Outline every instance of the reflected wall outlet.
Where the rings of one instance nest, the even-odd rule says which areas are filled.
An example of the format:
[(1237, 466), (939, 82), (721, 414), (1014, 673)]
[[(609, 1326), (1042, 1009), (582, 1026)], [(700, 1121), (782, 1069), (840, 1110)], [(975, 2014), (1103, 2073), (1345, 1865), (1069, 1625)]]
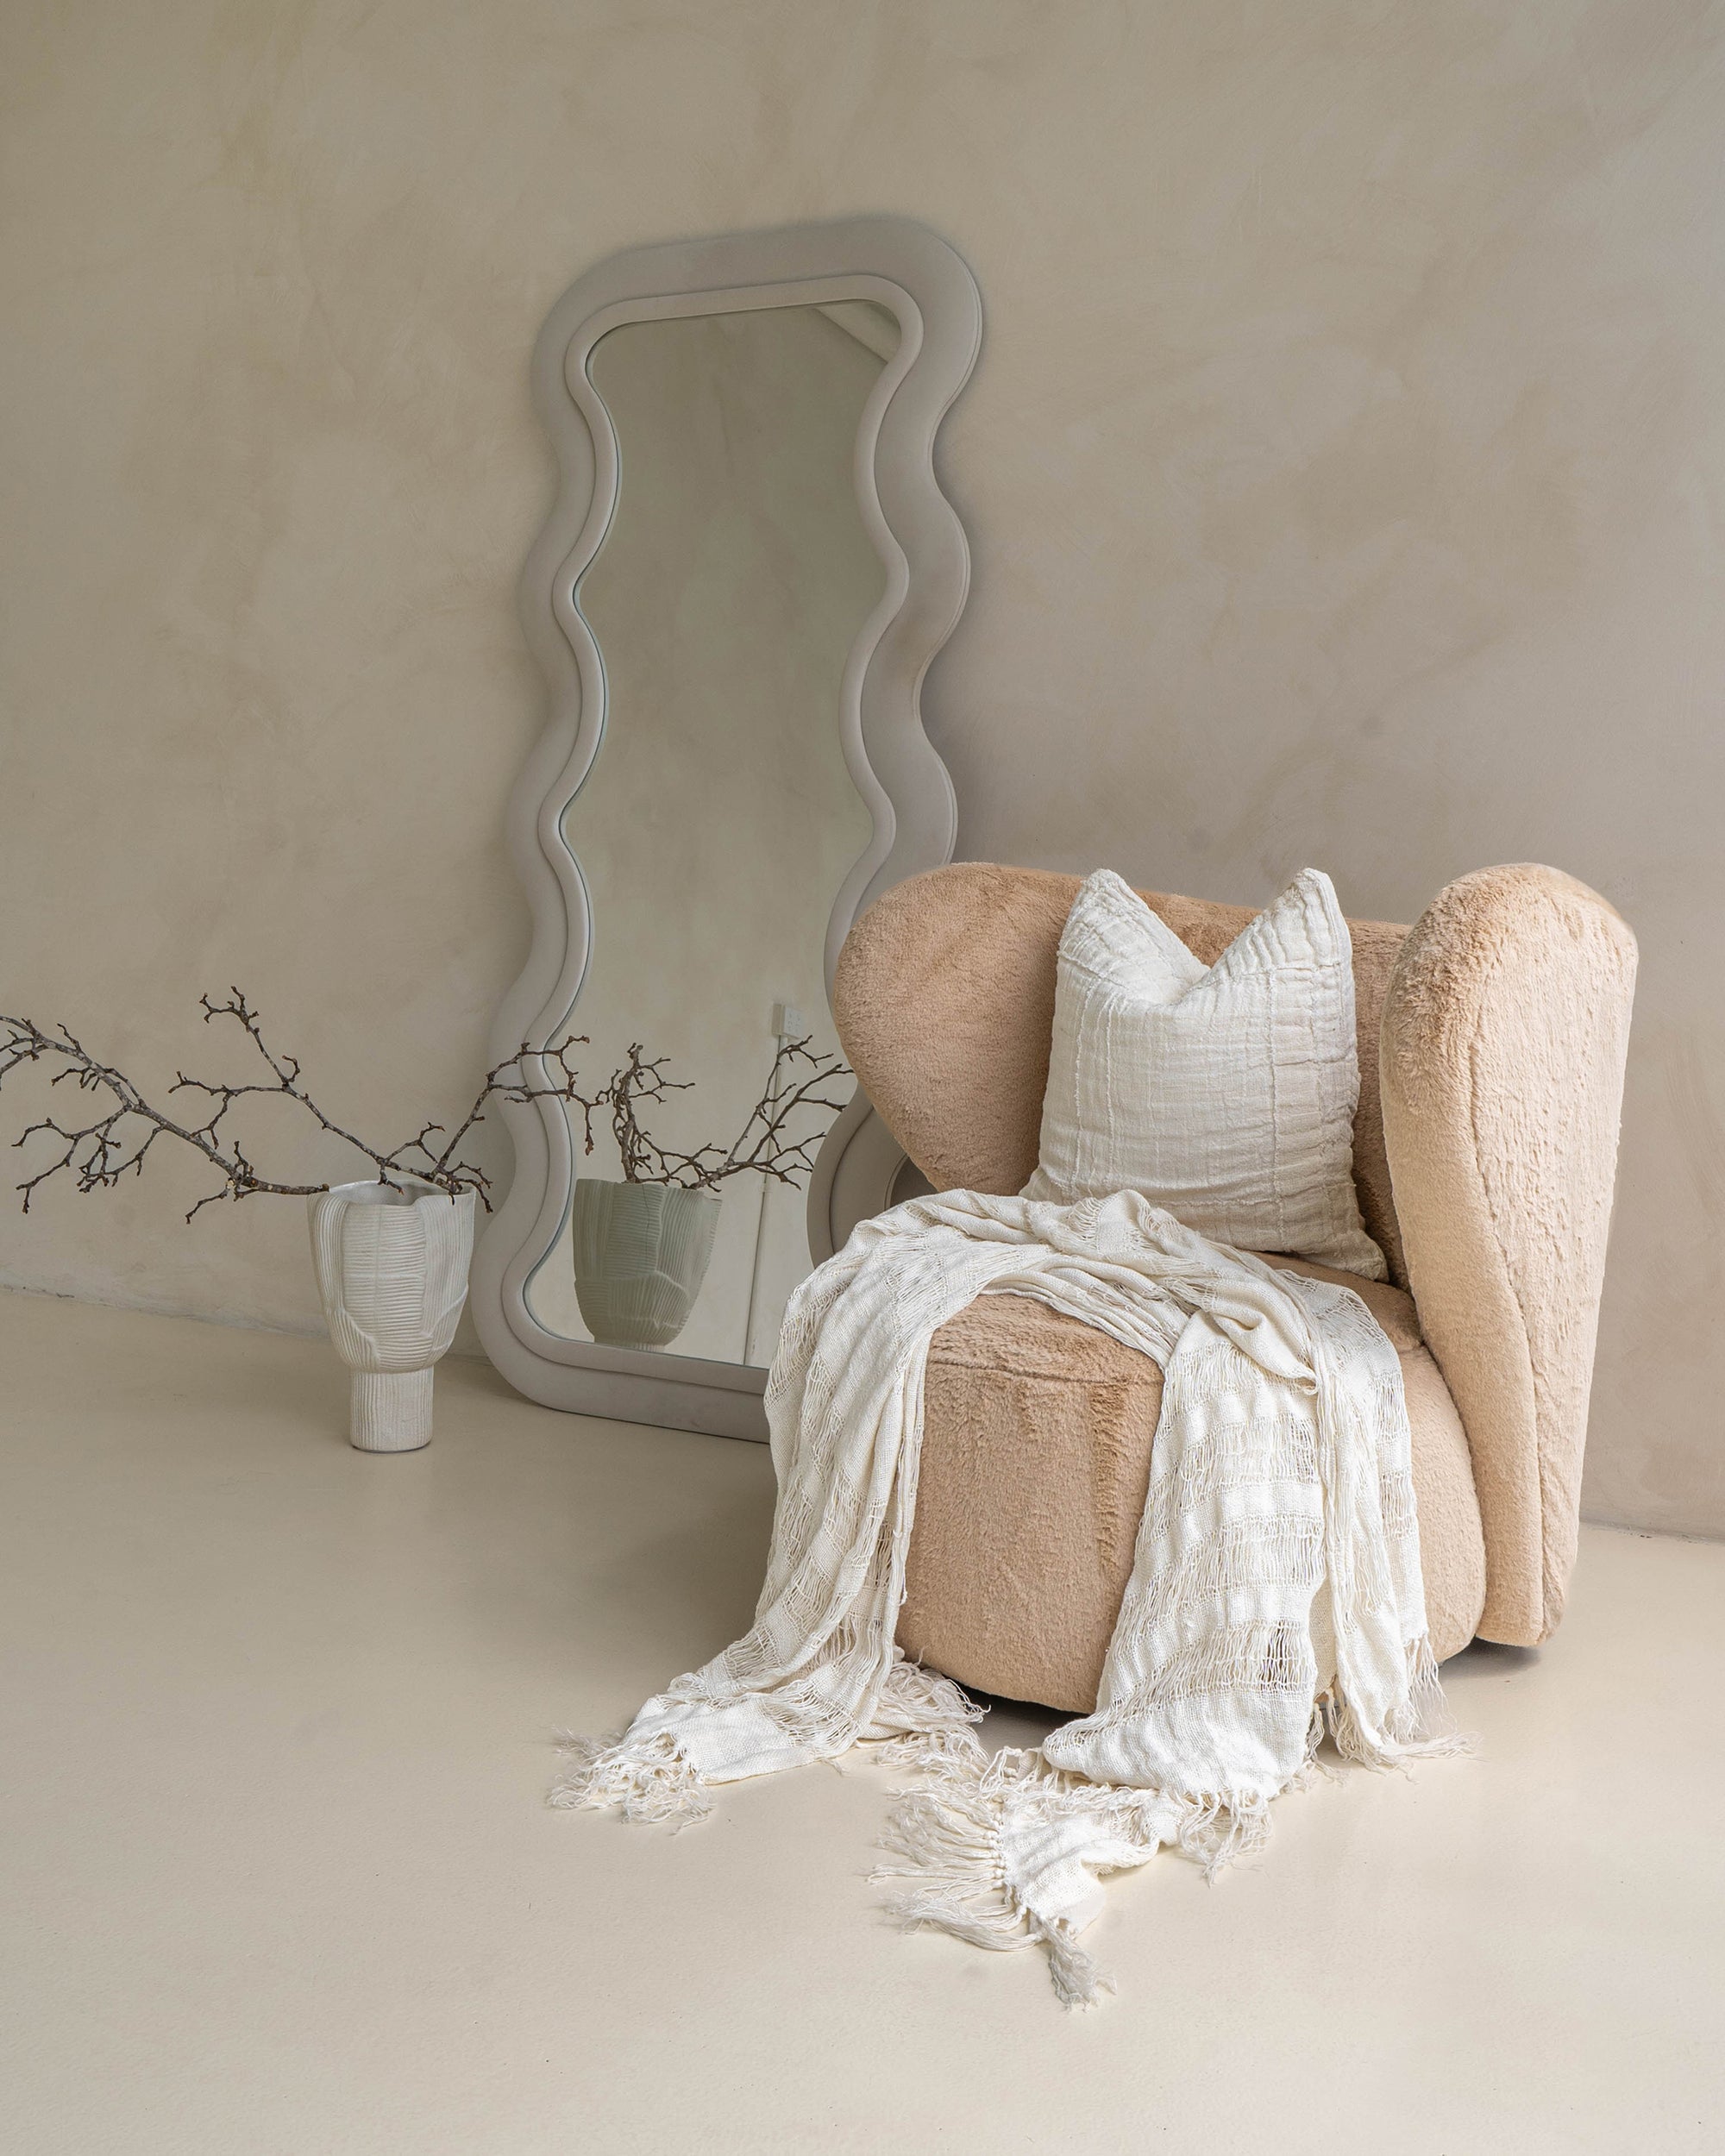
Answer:
[(781, 1039), (800, 1039), (805, 1037), (806, 1030), (800, 1006), (783, 1002), (775, 1002), (772, 1007), (772, 1029), (775, 1037)]

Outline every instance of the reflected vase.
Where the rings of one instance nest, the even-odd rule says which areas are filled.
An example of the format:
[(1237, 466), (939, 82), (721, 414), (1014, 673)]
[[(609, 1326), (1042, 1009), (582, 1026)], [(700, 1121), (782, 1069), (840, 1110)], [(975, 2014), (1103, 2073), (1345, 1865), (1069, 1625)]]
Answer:
[(575, 1185), (573, 1219), (574, 1263), (577, 1298), (583, 1320), (596, 1343), (637, 1348), (663, 1348), (678, 1336), (689, 1318), (710, 1262), (722, 1201), (718, 1193), (650, 1182), (632, 1183), (580, 1177)]
[(419, 1450), (431, 1439), (434, 1366), (451, 1344), (466, 1296), (474, 1232), (474, 1196), (471, 1189), (453, 1196), (417, 1179), (402, 1178), (402, 1188), (370, 1181), (337, 1186), (310, 1196), (308, 1213), (317, 1283), (333, 1344), (352, 1372), (349, 1437), (354, 1448), (372, 1453)]

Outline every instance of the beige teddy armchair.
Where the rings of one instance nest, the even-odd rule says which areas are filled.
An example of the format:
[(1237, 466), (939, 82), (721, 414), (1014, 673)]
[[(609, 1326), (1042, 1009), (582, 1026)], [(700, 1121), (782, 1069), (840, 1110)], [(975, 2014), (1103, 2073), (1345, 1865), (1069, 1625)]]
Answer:
[[(1581, 1470), (1636, 955), (1630, 930), (1597, 894), (1552, 868), (1516, 865), (1477, 872), (1447, 887), (1413, 928), (1352, 922), (1361, 1087), (1353, 1169), (1365, 1226), (1386, 1253), (1389, 1285), (1359, 1281), (1296, 1258), (1274, 1260), (1354, 1288), (1401, 1351), (1431, 1631), (1440, 1659), (1474, 1639), (1536, 1645), (1558, 1625), (1576, 1546)], [(1155, 1364), (1099, 1332), (1022, 1297), (983, 1295), (936, 1334), (929, 1354), (919, 1485), (899, 1637), (906, 1651), (975, 1688), (1072, 1712), (1089, 1710), (1131, 1564), (1163, 1388)], [(841, 956), (833, 994), (838, 1032), (853, 1068), (888, 1127), (934, 1188), (1016, 1193), (1035, 1168), (1052, 1022), (1057, 943), (1079, 878), (969, 863), (916, 877), (888, 893), (856, 923)], [(1147, 892), (1145, 898), (1204, 962), (1214, 963), (1252, 911)]]

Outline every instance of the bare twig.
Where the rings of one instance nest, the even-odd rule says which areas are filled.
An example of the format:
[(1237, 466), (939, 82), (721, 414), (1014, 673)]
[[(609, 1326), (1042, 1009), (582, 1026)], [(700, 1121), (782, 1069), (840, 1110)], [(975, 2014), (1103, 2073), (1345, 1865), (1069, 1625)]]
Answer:
[[(781, 1044), (766, 1090), (728, 1150), (713, 1142), (685, 1152), (663, 1146), (640, 1123), (640, 1108), (690, 1086), (666, 1076), (667, 1057), (647, 1058), (639, 1042), (630, 1044), (627, 1063), (613, 1075), (595, 1105), (608, 1106), (626, 1181), (661, 1181), (690, 1189), (712, 1188), (736, 1174), (759, 1173), (794, 1187), (813, 1165), (813, 1149), (828, 1127), (825, 1119), (800, 1140), (788, 1138), (788, 1125), (811, 1112), (837, 1112), (846, 1105), (844, 1098), (832, 1098), (825, 1089), (850, 1074), (841, 1060), (812, 1053), (808, 1037)], [(594, 1142), (589, 1110), (585, 1150), (591, 1154)], [(808, 1067), (794, 1083), (785, 1082), (800, 1063)]]
[(256, 1097), (291, 1100), (322, 1129), (371, 1162), (380, 1183), (392, 1189), (413, 1179), (454, 1195), (471, 1190), (490, 1211), (490, 1179), (460, 1150), (493, 1099), (517, 1103), (554, 1099), (581, 1112), (585, 1151), (595, 1150), (595, 1119), (608, 1114), (626, 1181), (711, 1189), (734, 1175), (757, 1173), (792, 1185), (810, 1169), (825, 1119), (795, 1140), (789, 1126), (811, 1113), (836, 1112), (846, 1104), (825, 1090), (848, 1074), (842, 1061), (812, 1052), (807, 1038), (781, 1043), (766, 1091), (728, 1150), (713, 1142), (685, 1152), (662, 1145), (642, 1125), (641, 1111), (690, 1086), (667, 1075), (667, 1057), (648, 1058), (639, 1043), (630, 1044), (627, 1061), (594, 1095), (583, 1094), (572, 1054), (587, 1037), (570, 1034), (535, 1050), (527, 1043), (489, 1071), (465, 1115), (452, 1131), (436, 1122), (385, 1152), (329, 1117), (303, 1087), (300, 1060), (268, 1046), (258, 1012), (235, 987), (224, 1000), (200, 998), (205, 1024), (230, 1019), (246, 1033), (270, 1075), (248, 1083), (216, 1083), (178, 1072), (166, 1097), (195, 1091), (203, 1096), (209, 1112), (181, 1121), (152, 1104), (122, 1071), (97, 1059), (64, 1025), (51, 1032), (30, 1020), (0, 1016), (0, 1084), (25, 1064), (56, 1064), (51, 1081), (102, 1098), (103, 1111), (83, 1124), (48, 1116), (29, 1125), (15, 1143), (19, 1148), (43, 1133), (60, 1142), (57, 1155), (17, 1185), (26, 1213), (39, 1187), (64, 1173), (81, 1193), (115, 1187), (125, 1175), (139, 1175), (152, 1148), (164, 1137), (187, 1144), (220, 1172), (221, 1183), (191, 1206), (188, 1221), (210, 1203), (260, 1194), (310, 1195), (331, 1186), (275, 1181), (261, 1174), (227, 1123), (238, 1103)]
[[(61, 1142), (59, 1155), (18, 1185), (26, 1213), (37, 1188), (64, 1171), (81, 1193), (114, 1187), (127, 1174), (139, 1175), (152, 1147), (165, 1136), (190, 1145), (220, 1171), (223, 1183), (191, 1206), (188, 1221), (210, 1202), (259, 1194), (310, 1195), (330, 1185), (279, 1181), (262, 1175), (237, 1138), (223, 1126), (237, 1102), (256, 1095), (294, 1100), (318, 1125), (373, 1163), (380, 1183), (397, 1189), (408, 1179), (426, 1182), (452, 1196), (471, 1189), (489, 1211), (489, 1178), (458, 1150), (493, 1097), (516, 1101), (556, 1098), (582, 1107), (589, 1132), (599, 1102), (582, 1100), (569, 1054), (586, 1037), (569, 1036), (536, 1052), (536, 1060), (549, 1082), (535, 1084), (526, 1068), (527, 1044), (491, 1070), (453, 1136), (434, 1123), (389, 1151), (381, 1151), (328, 1116), (302, 1086), (299, 1059), (272, 1050), (264, 1039), (258, 1014), (236, 987), (223, 1001), (201, 997), (205, 1023), (230, 1018), (244, 1029), (271, 1075), (268, 1080), (236, 1084), (213, 1083), (179, 1072), (168, 1095), (197, 1090), (210, 1106), (204, 1119), (180, 1121), (151, 1104), (122, 1072), (94, 1056), (63, 1024), (52, 1033), (29, 1020), (0, 1016), (0, 1085), (22, 1065), (58, 1062), (50, 1084), (71, 1081), (80, 1092), (104, 1094), (110, 1105), (83, 1125), (47, 1117), (27, 1127), (15, 1144), (45, 1132)], [(430, 1141), (441, 1136), (447, 1142), (436, 1150)]]

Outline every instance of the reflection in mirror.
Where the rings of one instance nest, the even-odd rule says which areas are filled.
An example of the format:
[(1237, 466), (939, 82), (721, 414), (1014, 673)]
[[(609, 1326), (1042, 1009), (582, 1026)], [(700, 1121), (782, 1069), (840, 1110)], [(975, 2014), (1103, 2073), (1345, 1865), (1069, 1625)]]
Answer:
[[(605, 664), (607, 713), (599, 751), (563, 825), (590, 893), (592, 955), (569, 1029), (589, 1038), (577, 1052), (586, 1095), (601, 1087), (638, 1044), (682, 1089), (639, 1101), (640, 1124), (668, 1152), (730, 1147), (764, 1097), (810, 1078), (819, 1100), (843, 1100), (853, 1081), (825, 1081), (805, 1058), (775, 1062), (782, 1034), (806, 1037), (810, 1056), (837, 1056), (821, 970), (827, 915), (872, 827), (843, 759), (840, 689), (849, 650), (884, 590), (884, 569), (860, 519), (852, 465), (862, 409), (899, 338), (894, 317), (864, 301), (628, 323), (600, 341), (589, 371), (616, 426), (621, 466), (617, 513), (578, 595)], [(608, 1106), (593, 1119), (593, 1153), (579, 1156), (573, 1219), (533, 1278), (528, 1300), (537, 1321), (560, 1335), (757, 1366), (770, 1362), (787, 1296), (810, 1268), (803, 1188), (752, 1171), (727, 1176), (705, 1194), (628, 1181)], [(812, 1107), (795, 1117), (787, 1136), (819, 1139), (832, 1111)]]

